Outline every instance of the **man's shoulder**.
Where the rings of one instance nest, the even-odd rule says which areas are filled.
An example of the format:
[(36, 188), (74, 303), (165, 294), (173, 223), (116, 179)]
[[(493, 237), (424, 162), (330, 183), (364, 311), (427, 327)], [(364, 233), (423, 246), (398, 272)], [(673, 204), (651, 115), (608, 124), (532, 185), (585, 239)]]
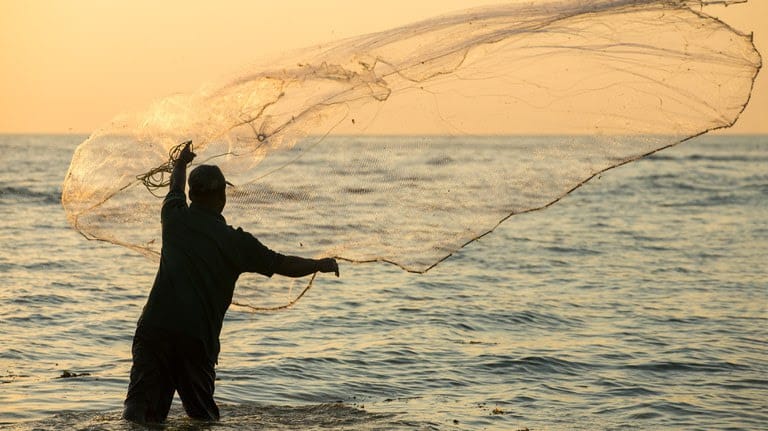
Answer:
[(186, 195), (182, 192), (172, 191), (167, 194), (164, 199), (161, 211), (161, 218), (164, 220), (169, 217), (171, 217), (175, 210), (183, 209), (187, 209)]
[(184, 192), (180, 191), (170, 191), (165, 197), (163, 203), (164, 206), (170, 203), (176, 203), (180, 201), (186, 206), (186, 196)]
[(241, 227), (234, 227), (230, 225), (227, 225), (227, 229), (236, 240), (237, 241), (250, 247), (265, 248), (264, 246), (255, 235), (245, 230)]
[(249, 241), (253, 240), (258, 241), (255, 236), (250, 233), (246, 231), (241, 227), (234, 227), (227, 224), (226, 227), (227, 231), (231, 234), (234, 239), (245, 241)]

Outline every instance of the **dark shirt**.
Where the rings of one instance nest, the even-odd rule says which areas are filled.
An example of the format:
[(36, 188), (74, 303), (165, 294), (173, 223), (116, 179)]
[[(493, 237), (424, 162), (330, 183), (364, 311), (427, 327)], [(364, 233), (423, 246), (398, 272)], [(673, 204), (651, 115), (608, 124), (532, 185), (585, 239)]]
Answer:
[(187, 206), (185, 193), (181, 192), (171, 192), (165, 198), (161, 212), (162, 230), (162, 245), (160, 265), (151, 291), (139, 322), (139, 326), (160, 328), (182, 332), (202, 341), (211, 360), (216, 363), (220, 347), (219, 338), (225, 313), (231, 303), (235, 284), (240, 274), (244, 272), (255, 272), (271, 277), (283, 256), (262, 245), (255, 237), (239, 228), (229, 226), (222, 215), (195, 205)]

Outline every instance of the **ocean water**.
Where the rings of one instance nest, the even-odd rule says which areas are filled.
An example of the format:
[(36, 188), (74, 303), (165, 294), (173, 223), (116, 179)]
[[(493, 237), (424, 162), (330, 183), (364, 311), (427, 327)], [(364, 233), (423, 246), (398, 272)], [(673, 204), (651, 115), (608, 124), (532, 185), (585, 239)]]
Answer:
[[(768, 428), (768, 136), (703, 137), (601, 175), (549, 209), (514, 217), (424, 275), (409, 274), (387, 265), (341, 265), (342, 278), (314, 287), (292, 310), (270, 313), (230, 312), (224, 327), (216, 393), (224, 418), (217, 424), (199, 424), (186, 420), (176, 400), (166, 429), (437, 430), (753, 430)], [(0, 136), (0, 430), (134, 430), (119, 418), (129, 373), (131, 335), (156, 271), (156, 263), (121, 247), (87, 240), (68, 227), (60, 202), (61, 185), (72, 152), (83, 136), (18, 136)]]

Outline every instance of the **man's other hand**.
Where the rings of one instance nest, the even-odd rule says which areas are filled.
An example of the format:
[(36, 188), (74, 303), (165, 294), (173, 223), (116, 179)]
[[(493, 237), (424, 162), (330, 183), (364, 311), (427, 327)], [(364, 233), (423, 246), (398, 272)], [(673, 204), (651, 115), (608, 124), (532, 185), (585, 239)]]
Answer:
[(333, 272), (339, 278), (339, 268), (337, 263), (335, 259), (331, 258), (326, 258), (318, 260), (318, 272), (329, 273)]

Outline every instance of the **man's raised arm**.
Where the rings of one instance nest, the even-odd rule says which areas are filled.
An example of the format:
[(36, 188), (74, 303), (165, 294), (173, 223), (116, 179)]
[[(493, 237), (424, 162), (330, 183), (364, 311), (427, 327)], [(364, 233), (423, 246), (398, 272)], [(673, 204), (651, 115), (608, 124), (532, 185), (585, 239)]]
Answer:
[(191, 162), (196, 156), (191, 149), (192, 141), (187, 141), (184, 147), (179, 154), (179, 155), (174, 161), (170, 181), (170, 188), (169, 192), (177, 192), (184, 193), (186, 178), (186, 170), (187, 164)]

